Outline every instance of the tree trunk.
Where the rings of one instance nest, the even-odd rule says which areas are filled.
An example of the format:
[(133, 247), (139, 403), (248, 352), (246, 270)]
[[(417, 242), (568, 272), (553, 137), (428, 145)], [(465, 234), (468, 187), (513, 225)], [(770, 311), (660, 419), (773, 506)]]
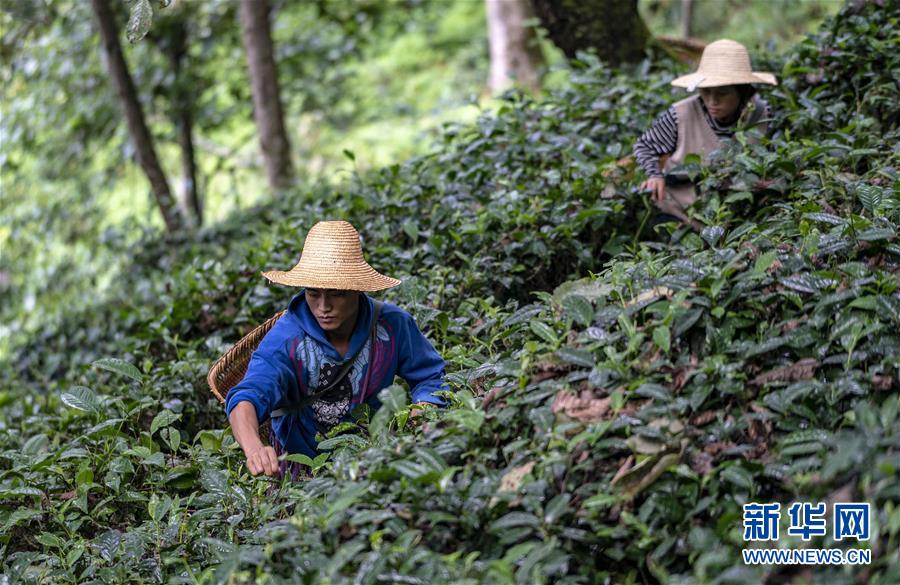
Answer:
[(108, 4), (108, 0), (92, 0), (92, 7), (99, 25), (100, 34), (108, 67), (116, 87), (125, 115), (130, 135), (134, 144), (138, 161), (149, 181), (167, 229), (171, 233), (184, 229), (183, 219), (178, 209), (155, 151), (152, 138), (146, 124), (142, 109), (138, 99), (136, 90), (123, 55), (113, 13)]
[(269, 23), (269, 9), (267, 0), (241, 0), (239, 11), (247, 57), (255, 117), (258, 129), (262, 153), (270, 186), (277, 191), (288, 185), (292, 179), (293, 171), (290, 156), (290, 146), (285, 129), (277, 74)]
[(693, 12), (694, 4), (693, 0), (681, 0), (681, 29), (682, 37), (687, 38), (691, 38), (693, 35)]
[(637, 0), (533, 0), (535, 11), (552, 40), (568, 58), (574, 58), (578, 50), (595, 49), (599, 57), (611, 66), (642, 61), (644, 57), (644, 50), (652, 36), (638, 13)]
[(182, 66), (187, 50), (187, 31), (183, 21), (178, 21), (173, 23), (167, 35), (164, 50), (170, 62), (174, 76), (172, 95), (173, 114), (175, 118), (177, 138), (181, 152), (183, 191), (185, 205), (193, 217), (195, 226), (200, 227), (203, 222), (202, 202), (198, 192), (195, 156), (192, 134), (193, 125), (191, 99), (189, 92), (190, 83)]
[(538, 39), (533, 27), (526, 25), (527, 21), (535, 17), (529, 0), (485, 0), (488, 26), (488, 36), (490, 51), (490, 64), (489, 87), (494, 94), (515, 81), (533, 91), (540, 89), (540, 71), (545, 63), (538, 43)]

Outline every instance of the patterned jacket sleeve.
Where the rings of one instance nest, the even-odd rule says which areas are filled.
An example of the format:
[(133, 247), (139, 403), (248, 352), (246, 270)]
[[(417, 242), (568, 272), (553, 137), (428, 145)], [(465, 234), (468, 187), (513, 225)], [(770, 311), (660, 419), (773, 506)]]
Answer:
[(677, 115), (673, 107), (670, 107), (654, 121), (653, 125), (636, 141), (633, 150), (638, 163), (649, 177), (660, 177), (664, 176), (659, 164), (659, 157), (665, 154), (672, 154), (677, 148), (678, 134)]
[(444, 377), (445, 362), (432, 345), (419, 329), (412, 316), (406, 314), (402, 320), (398, 334), (398, 368), (397, 373), (409, 384), (412, 402), (427, 402), (435, 404), (444, 404), (444, 400), (434, 393), (448, 389)]

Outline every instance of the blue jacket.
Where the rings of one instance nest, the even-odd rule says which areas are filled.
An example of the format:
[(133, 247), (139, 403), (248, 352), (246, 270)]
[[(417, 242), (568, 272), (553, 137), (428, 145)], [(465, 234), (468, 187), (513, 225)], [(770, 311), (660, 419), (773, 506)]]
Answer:
[[(280, 318), (264, 338), (252, 356), (245, 377), (227, 393), (226, 410), (227, 416), (240, 401), (248, 401), (254, 405), (259, 423), (264, 422), (275, 409), (291, 406), (291, 397), (304, 396), (320, 388), (318, 382), (322, 366), (340, 366), (345, 361), (331, 344), (310, 310), (302, 292), (293, 298), (285, 315)], [(359, 313), (346, 356), (353, 356), (364, 345), (348, 376), (352, 388), (351, 407), (365, 402), (373, 408), (381, 406), (377, 396), (380, 390), (392, 384), (396, 374), (405, 379), (411, 390), (413, 402), (444, 403), (434, 392), (447, 389), (443, 381), (445, 362), (418, 328), (412, 316), (395, 305), (384, 303), (379, 316), (373, 349), (369, 334), (375, 303), (368, 295), (360, 294)], [(313, 457), (317, 454), (316, 426), (310, 406), (272, 421), (273, 432), (287, 453), (301, 453)]]

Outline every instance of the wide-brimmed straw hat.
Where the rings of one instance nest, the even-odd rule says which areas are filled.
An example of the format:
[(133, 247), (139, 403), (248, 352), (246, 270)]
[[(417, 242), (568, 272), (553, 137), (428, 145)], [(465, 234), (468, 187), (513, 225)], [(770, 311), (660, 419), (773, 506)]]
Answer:
[(364, 259), (359, 234), (351, 224), (345, 221), (323, 221), (315, 224), (307, 235), (299, 262), (290, 271), (267, 271), (262, 274), (272, 282), (290, 286), (323, 289), (348, 290), (364, 292), (372, 292), (386, 289), (399, 285), (402, 281), (381, 274), (373, 269)]
[(760, 83), (772, 85), (777, 85), (777, 81), (773, 73), (752, 71), (749, 53), (743, 45), (733, 40), (723, 39), (711, 43), (704, 48), (697, 71), (691, 74), (679, 77), (671, 82), (673, 86), (687, 88), (690, 92), (697, 88), (707, 88), (731, 85)]

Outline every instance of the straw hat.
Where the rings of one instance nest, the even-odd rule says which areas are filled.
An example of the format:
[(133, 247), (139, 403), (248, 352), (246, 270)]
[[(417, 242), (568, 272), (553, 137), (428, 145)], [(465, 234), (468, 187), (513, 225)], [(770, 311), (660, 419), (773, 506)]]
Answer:
[(323, 221), (315, 224), (307, 234), (300, 260), (290, 271), (270, 271), (261, 273), (270, 281), (288, 286), (368, 292), (379, 291), (399, 285), (401, 281), (378, 273), (364, 260), (358, 231), (347, 221)]
[(731, 85), (761, 83), (773, 85), (777, 85), (777, 81), (773, 73), (752, 71), (749, 53), (743, 45), (733, 40), (723, 39), (711, 43), (705, 47), (696, 72), (677, 78), (670, 83), (674, 86), (687, 88), (690, 92), (697, 88), (707, 88)]

